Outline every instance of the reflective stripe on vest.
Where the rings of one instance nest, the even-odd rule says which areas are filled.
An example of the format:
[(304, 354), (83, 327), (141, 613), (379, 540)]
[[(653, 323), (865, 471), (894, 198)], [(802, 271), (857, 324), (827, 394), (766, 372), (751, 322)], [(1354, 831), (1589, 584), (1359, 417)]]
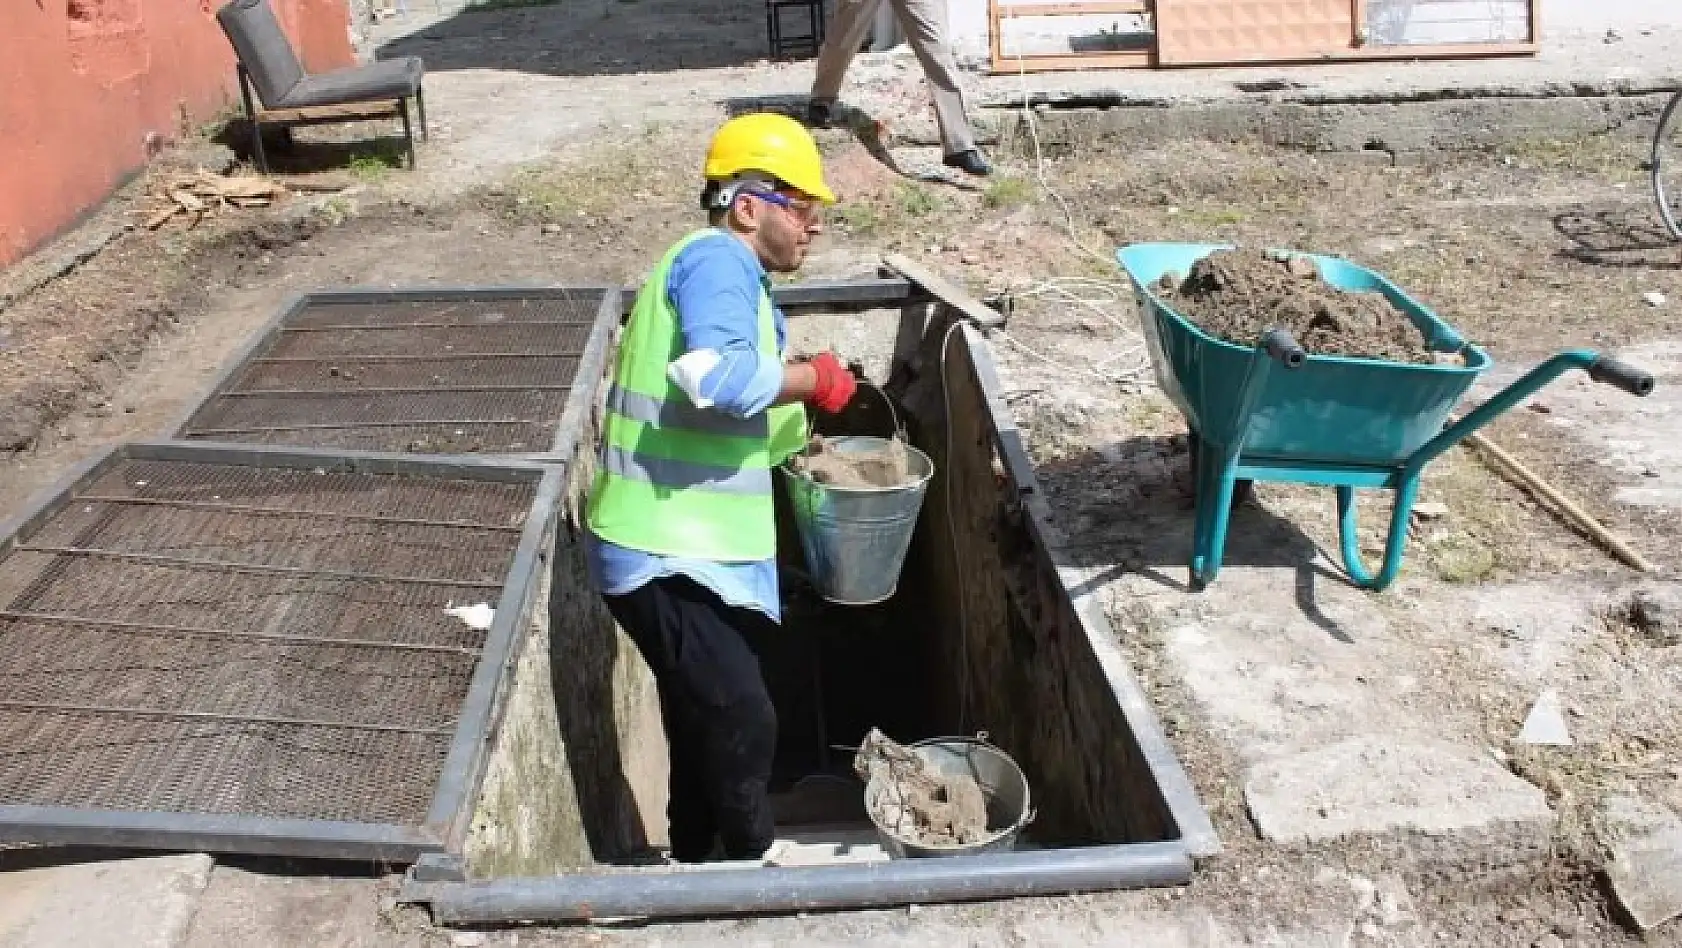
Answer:
[(686, 399), (670, 401), (626, 390), (616, 382), (610, 384), (605, 409), (637, 422), (733, 437), (767, 437), (770, 431), (768, 416), (762, 414), (747, 418), (737, 418), (718, 411), (697, 408)]
[[(588, 508), (590, 529), (615, 544), (651, 553), (727, 562), (762, 560), (776, 555), (772, 467), (804, 446), (807, 418), (801, 405), (777, 406), (750, 418), (737, 418), (719, 410), (698, 408), (667, 376), (667, 365), (685, 353), (679, 320), (667, 292), (672, 262), (689, 243), (718, 231), (706, 230), (687, 235), (667, 252), (645, 282), (628, 321), (606, 399), (600, 463)], [(760, 357), (780, 362), (773, 309), (767, 290), (760, 289), (756, 346)]]

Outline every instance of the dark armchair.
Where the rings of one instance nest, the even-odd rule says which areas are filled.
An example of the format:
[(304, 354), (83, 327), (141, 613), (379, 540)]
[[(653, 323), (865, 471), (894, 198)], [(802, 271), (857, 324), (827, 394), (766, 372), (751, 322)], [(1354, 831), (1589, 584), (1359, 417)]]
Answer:
[(263, 125), (287, 127), (397, 117), (402, 121), (409, 167), (415, 167), (414, 133), (407, 100), (414, 99), (423, 138), (427, 137), (423, 85), (424, 64), (419, 57), (406, 57), (310, 75), (303, 67), (267, 0), (231, 0), (215, 14), (235, 51), (244, 110), (251, 127), (254, 157), (259, 171), (269, 171), (262, 140)]

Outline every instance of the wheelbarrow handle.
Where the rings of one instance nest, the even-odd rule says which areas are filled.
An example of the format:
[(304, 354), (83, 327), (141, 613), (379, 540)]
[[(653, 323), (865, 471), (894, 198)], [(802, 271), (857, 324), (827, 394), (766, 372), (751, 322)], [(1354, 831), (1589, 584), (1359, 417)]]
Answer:
[(1294, 369), (1299, 368), (1307, 358), (1306, 352), (1286, 329), (1274, 328), (1266, 331), (1262, 336), (1261, 345), (1267, 355), (1277, 360), (1287, 368)]
[(1651, 393), (1656, 382), (1651, 374), (1628, 364), (1606, 356), (1600, 356), (1587, 369), (1590, 378), (1598, 382), (1612, 385), (1634, 395), (1644, 397)]

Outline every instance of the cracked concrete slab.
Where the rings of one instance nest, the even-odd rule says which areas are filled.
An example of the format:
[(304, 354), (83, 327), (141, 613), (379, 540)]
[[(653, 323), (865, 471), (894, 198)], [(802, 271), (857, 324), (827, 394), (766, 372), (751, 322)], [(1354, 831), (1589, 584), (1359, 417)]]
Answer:
[(1245, 799), (1253, 821), (1264, 838), (1289, 843), (1404, 831), (1533, 839), (1545, 837), (1554, 818), (1540, 790), (1506, 770), (1494, 757), (1476, 721), (1459, 719), (1436, 689), (1431, 633), (1392, 620), (1380, 600), (1314, 570), (1238, 566), (1227, 570), (1195, 600), (1144, 596), (1146, 607), (1159, 612), (1166, 648), (1196, 702), (1241, 762)]
[(200, 907), (183, 942), (183, 948), (229, 948), (236, 945), (269, 948), (378, 948), (427, 942), (420, 934), (423, 924), (418, 912), (396, 907), (391, 899), (397, 882), (373, 878), (339, 878), (253, 871), (218, 865), (205, 890)]
[(1644, 931), (1653, 929), (1682, 914), (1682, 818), (1667, 808), (1632, 796), (1613, 796), (1603, 803), (1602, 816), (1616, 841), (1611, 844), (1612, 856), (1606, 867), (1606, 874), (1617, 900), (1637, 926)]
[(1466, 746), (1433, 742), (1394, 741), (1384, 736), (1356, 738), (1267, 761), (1251, 769), (1243, 791), (1251, 816), (1263, 838), (1283, 843), (1304, 843), (1335, 839), (1349, 835), (1408, 831), (1436, 834), (1491, 830), (1513, 830), (1545, 839), (1554, 817), (1541, 790), (1506, 770), (1488, 754)]
[(19, 948), (176, 948), (185, 935), (213, 866), (210, 856), (203, 854), (174, 855), (56, 865), (12, 871), (0, 875), (0, 945)]

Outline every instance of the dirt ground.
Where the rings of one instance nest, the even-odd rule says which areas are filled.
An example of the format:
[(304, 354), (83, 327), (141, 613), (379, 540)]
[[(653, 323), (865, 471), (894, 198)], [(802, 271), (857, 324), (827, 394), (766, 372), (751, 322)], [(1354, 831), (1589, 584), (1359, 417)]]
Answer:
[[(1115, 943), (1177, 931), (1185, 944), (1637, 944), (1602, 889), (1608, 793), (1682, 810), (1682, 652), (1620, 617), (1636, 576), (1463, 449), (1444, 454), (1427, 476), (1401, 582), (1382, 596), (1350, 591), (1335, 563), (1335, 512), (1328, 490), (1267, 484), (1234, 516), (1228, 571), (1207, 593), (1190, 596), (1181, 583), (1189, 523), (1183, 419), (1156, 388), (1113, 247), (1137, 240), (1231, 241), (1348, 256), (1388, 275), (1511, 371), (1565, 347), (1595, 346), (1645, 362), (1666, 386), (1682, 379), (1682, 254), (1660, 240), (1641, 182), (1636, 141), (1604, 138), (1406, 164), (1201, 143), (1093, 152), (1044, 164), (1005, 155), (992, 182), (961, 188), (894, 175), (844, 131), (823, 136), (843, 199), (806, 275), (869, 276), (880, 252), (908, 252), (980, 293), (1006, 295), (1012, 322), (993, 338), (1012, 405), (1079, 566), (1101, 569), (1122, 640), (1227, 847), (1186, 890), (877, 913), (582, 932), (520, 932), (518, 944), (747, 942), (1040, 944)], [(647, 127), (421, 197), (394, 172), (369, 176), (360, 190), (231, 215), (196, 232), (132, 233), (80, 268), (0, 313), (0, 516), (105, 444), (162, 435), (241, 342), (293, 292), (338, 286), (639, 280), (661, 249), (696, 221), (691, 166), (712, 116)], [(1551, 815), (1463, 833), (1422, 829), (1330, 839), (1261, 839), (1255, 790), (1281, 763), (1379, 733), (1422, 740), (1427, 730), (1540, 791)], [(1634, 503), (1627, 491), (1680, 478), (1674, 415), (1639, 415), (1638, 437), (1606, 438), (1637, 405), (1615, 390), (1562, 380), (1488, 428), (1489, 435), (1668, 570), (1681, 524), (1669, 494)], [(1560, 688), (1575, 746), (1535, 748), (1513, 738), (1543, 687)], [(1377, 497), (1364, 510), (1363, 547), (1370, 558), (1382, 545), (1385, 508)], [(1457, 771), (1374, 770), (1373, 781), (1426, 786)], [(1675, 922), (1644, 943), (1682, 944)]]

